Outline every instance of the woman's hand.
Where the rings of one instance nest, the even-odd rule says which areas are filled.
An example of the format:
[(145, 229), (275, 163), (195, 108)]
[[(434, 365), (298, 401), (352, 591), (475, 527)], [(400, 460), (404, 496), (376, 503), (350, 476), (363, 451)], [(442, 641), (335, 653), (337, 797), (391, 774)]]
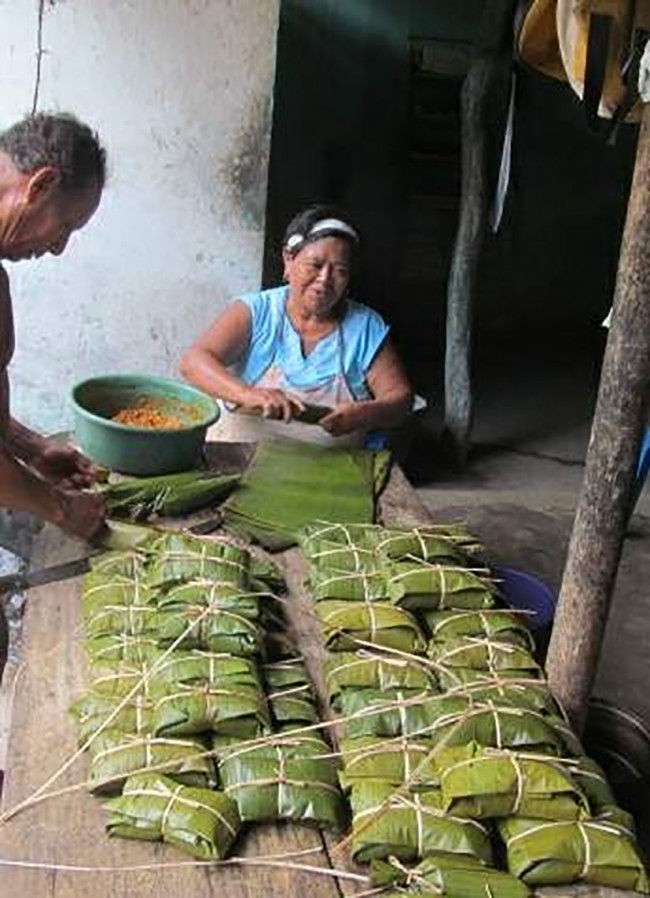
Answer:
[(349, 402), (337, 406), (319, 422), (320, 426), (332, 436), (336, 437), (345, 435), (358, 430), (366, 430), (368, 426), (368, 407), (372, 403), (364, 402)]
[(305, 406), (298, 396), (278, 389), (272, 389), (252, 387), (246, 391), (241, 407), (248, 410), (260, 411), (263, 417), (268, 419), (281, 420), (288, 424), (294, 417), (305, 410)]
[(39, 452), (29, 460), (29, 466), (44, 479), (51, 483), (64, 489), (79, 489), (89, 486), (97, 479), (98, 473), (97, 469), (88, 458), (69, 445), (63, 445), (45, 440)]

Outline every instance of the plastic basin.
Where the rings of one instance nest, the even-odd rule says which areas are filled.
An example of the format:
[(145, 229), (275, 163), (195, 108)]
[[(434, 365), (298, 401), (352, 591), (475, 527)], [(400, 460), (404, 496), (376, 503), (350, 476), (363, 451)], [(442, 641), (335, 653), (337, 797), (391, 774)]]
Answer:
[[(174, 379), (156, 376), (133, 374), (99, 376), (79, 383), (72, 389), (72, 403), (76, 441), (84, 452), (97, 463), (119, 472), (143, 476), (176, 472), (193, 468), (200, 464), (207, 428), (218, 419), (220, 411), (216, 402), (204, 393)], [(183, 427), (171, 429), (149, 428), (120, 423), (110, 419), (121, 410), (144, 403), (150, 404), (162, 412), (180, 418)]]
[(494, 566), (492, 569), (495, 576), (500, 582), (499, 587), (507, 604), (514, 609), (531, 612), (526, 615), (526, 621), (530, 629), (534, 631), (543, 631), (549, 629), (552, 625), (556, 607), (557, 597), (548, 585), (536, 577), (524, 571), (504, 566)]

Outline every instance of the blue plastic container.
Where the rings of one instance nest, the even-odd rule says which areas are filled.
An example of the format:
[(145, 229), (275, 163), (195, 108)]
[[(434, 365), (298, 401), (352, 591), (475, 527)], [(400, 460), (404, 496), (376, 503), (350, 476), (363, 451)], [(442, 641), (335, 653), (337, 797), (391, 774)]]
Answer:
[(496, 566), (491, 569), (499, 582), (499, 587), (507, 604), (513, 609), (531, 612), (526, 617), (526, 621), (531, 630), (536, 631), (548, 630), (552, 625), (556, 607), (557, 597), (548, 585), (536, 577), (526, 572), (505, 566)]

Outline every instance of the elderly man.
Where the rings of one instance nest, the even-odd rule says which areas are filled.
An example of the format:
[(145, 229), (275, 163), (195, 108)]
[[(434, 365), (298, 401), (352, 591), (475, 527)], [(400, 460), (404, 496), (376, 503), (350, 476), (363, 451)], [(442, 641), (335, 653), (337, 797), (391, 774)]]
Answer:
[(61, 255), (72, 234), (87, 223), (97, 209), (105, 179), (105, 154), (93, 132), (71, 116), (38, 114), (21, 121), (0, 134), (0, 507), (31, 513), (57, 525), (73, 536), (89, 539), (102, 527), (104, 519), (103, 501), (99, 496), (84, 490), (95, 477), (90, 461), (71, 447), (53, 443), (10, 418), (9, 387), (7, 369), (14, 351), (13, 315), (8, 276), (1, 264), (4, 259), (13, 262), (39, 257), (47, 253)]

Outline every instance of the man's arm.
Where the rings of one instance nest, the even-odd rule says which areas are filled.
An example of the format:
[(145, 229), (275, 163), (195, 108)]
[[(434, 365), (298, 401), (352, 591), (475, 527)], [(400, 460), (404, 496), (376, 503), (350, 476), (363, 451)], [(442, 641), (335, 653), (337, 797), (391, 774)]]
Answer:
[(46, 441), (44, 437), (12, 418), (10, 418), (8, 424), (6, 441), (7, 446), (14, 456), (29, 464), (32, 459), (41, 454), (44, 450), (46, 445)]

